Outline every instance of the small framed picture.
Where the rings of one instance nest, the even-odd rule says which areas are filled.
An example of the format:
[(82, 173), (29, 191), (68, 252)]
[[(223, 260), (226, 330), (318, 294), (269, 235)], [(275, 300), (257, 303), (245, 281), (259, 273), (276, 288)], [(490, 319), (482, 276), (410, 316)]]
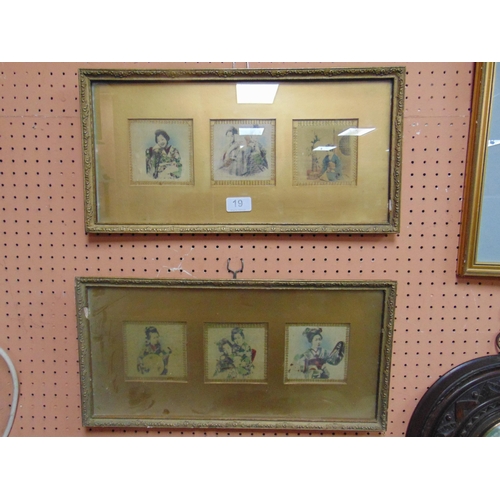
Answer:
[(328, 186), (343, 185), (356, 185), (357, 181), (358, 149), (358, 135), (359, 128), (357, 119), (350, 120), (293, 120), (293, 185), (321, 185)]
[(211, 120), (211, 153), (212, 185), (270, 185), (275, 184), (275, 120)]
[(125, 322), (123, 326), (126, 381), (170, 381), (187, 382), (186, 333), (186, 323), (167, 323), (150, 321), (152, 322)]
[(348, 361), (349, 325), (303, 324), (305, 325), (287, 325), (285, 341), (285, 364), (286, 368), (284, 377), (285, 383), (346, 383)]
[(267, 324), (258, 324), (232, 323), (234, 324), (205, 324), (205, 382), (210, 383), (265, 383), (267, 370)]
[(192, 120), (163, 120), (129, 119), (131, 184), (178, 184), (182, 185), (194, 183), (193, 172), (193, 127)]

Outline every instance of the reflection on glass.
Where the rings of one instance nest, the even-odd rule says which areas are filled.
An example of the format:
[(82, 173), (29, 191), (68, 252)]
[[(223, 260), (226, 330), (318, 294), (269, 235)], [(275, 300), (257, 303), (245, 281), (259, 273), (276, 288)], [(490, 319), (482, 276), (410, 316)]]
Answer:
[(252, 127), (239, 127), (238, 132), (239, 136), (252, 135), (263, 135), (264, 131), (263, 127), (254, 126)]
[(366, 134), (375, 130), (375, 128), (348, 128), (348, 129), (338, 134), (340, 136), (361, 136)]
[(273, 104), (278, 88), (279, 84), (273, 84), (261, 83), (253, 84), (247, 83), (243, 83), (241, 84), (236, 84), (237, 102), (239, 104), (251, 103), (256, 104)]
[(500, 423), (498, 423), (486, 431), (483, 435), (483, 437), (500, 437)]

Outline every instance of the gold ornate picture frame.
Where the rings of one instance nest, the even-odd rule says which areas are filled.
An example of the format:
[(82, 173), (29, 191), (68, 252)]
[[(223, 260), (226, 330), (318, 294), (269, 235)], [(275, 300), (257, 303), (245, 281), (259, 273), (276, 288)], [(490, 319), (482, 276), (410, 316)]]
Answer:
[[(109, 70), (83, 69), (79, 71), (85, 191), (85, 226), (87, 232), (152, 233), (248, 232), (277, 233), (309, 232), (392, 233), (399, 231), (405, 69), (401, 67), (372, 68), (292, 69), (286, 70)], [(275, 91), (271, 97), (255, 93), (263, 90)]]
[(91, 278), (76, 278), (76, 289), (83, 425), (90, 427), (149, 427), (314, 429), (382, 431), (386, 429), (396, 291), (396, 283), (391, 281), (218, 281)]
[(466, 172), (458, 264), (458, 276), (500, 277), (500, 233), (498, 229), (498, 216), (500, 208), (500, 101), (498, 97), (500, 90), (500, 80), (498, 76), (498, 63), (490, 62), (486, 63), (476, 63), (475, 70)]

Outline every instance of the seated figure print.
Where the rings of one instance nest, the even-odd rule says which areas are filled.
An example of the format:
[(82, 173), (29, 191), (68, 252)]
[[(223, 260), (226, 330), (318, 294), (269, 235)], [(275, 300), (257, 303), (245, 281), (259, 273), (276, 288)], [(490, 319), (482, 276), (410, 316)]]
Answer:
[(233, 379), (244, 379), (253, 373), (254, 367), (253, 363), (256, 353), (255, 349), (251, 348), (244, 338), (244, 333), (242, 328), (236, 327), (231, 330), (231, 341), (227, 338), (223, 338), (217, 342), (218, 349), (220, 353), (219, 357), (216, 361), (216, 368), (213, 376), (218, 378)]
[(307, 351), (296, 355), (293, 360), (290, 367), (290, 371), (299, 372), (306, 379), (329, 379), (330, 375), (327, 365), (335, 366), (341, 362), (344, 356), (345, 350), (345, 343), (342, 341), (337, 342), (334, 348), (329, 352), (321, 346), (323, 338), (322, 333), (322, 328), (306, 328), (302, 334), (306, 337), (310, 347)]
[(178, 149), (169, 144), (170, 138), (166, 131), (162, 130), (155, 130), (155, 146), (147, 148), (145, 153), (146, 159), (146, 173), (155, 179), (166, 180), (180, 179), (182, 172), (182, 166), (181, 157)]
[(232, 176), (253, 176), (262, 172), (268, 169), (267, 150), (253, 135), (246, 135), (240, 136), (236, 127), (232, 126), (227, 129), (225, 136), (226, 141), (219, 164), (219, 169)]
[(137, 371), (144, 375), (157, 375), (166, 376), (168, 373), (168, 365), (169, 357), (172, 351), (169, 347), (163, 348), (160, 342), (159, 333), (156, 327), (152, 326), (145, 327), (145, 340), (144, 345), (137, 359)]
[(338, 155), (334, 152), (332, 152), (331, 156), (327, 154), (324, 158), (322, 164), (323, 164), (322, 169), (319, 175), (321, 180), (325, 180), (330, 182), (339, 180), (342, 175), (342, 163)]

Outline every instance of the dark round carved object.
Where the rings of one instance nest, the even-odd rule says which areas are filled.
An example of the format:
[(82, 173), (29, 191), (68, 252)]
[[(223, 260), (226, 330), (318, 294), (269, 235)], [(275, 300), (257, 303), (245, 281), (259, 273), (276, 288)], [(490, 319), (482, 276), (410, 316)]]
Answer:
[(493, 435), (500, 425), (500, 355), (482, 357), (468, 361), (454, 368), (445, 374), (432, 385), (424, 395), (415, 409), (408, 425), (406, 437), (460, 437)]

